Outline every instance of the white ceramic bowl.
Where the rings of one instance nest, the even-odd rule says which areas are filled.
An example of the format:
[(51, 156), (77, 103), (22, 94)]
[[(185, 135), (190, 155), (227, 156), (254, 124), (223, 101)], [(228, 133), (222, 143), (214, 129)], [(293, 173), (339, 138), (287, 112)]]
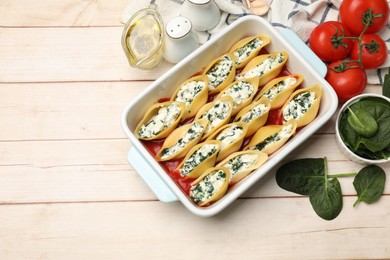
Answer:
[(336, 137), (336, 141), (339, 148), (345, 157), (354, 162), (361, 164), (377, 164), (386, 163), (390, 161), (390, 158), (386, 159), (377, 160), (367, 159), (357, 155), (346, 146), (342, 139), (340, 135), (339, 126), (341, 115), (349, 106), (355, 103), (360, 101), (362, 98), (373, 97), (381, 98), (381, 99), (385, 100), (390, 103), (390, 99), (382, 95), (371, 93), (367, 93), (365, 94), (361, 94), (354, 97), (350, 99), (345, 103), (344, 103), (339, 112), (337, 116), (335, 127)]
[[(154, 192), (160, 201), (168, 202), (180, 200), (185, 207), (193, 213), (200, 216), (211, 216), (218, 213), (229, 205), (267, 173), (329, 120), (337, 110), (338, 102), (337, 97), (332, 87), (325, 81), (326, 67), (292, 31), (284, 30), (283, 34), (274, 28), (271, 24), (261, 17), (251, 15), (239, 19), (227, 27), (191, 54), (178, 63), (149, 86), (128, 105), (123, 112), (121, 121), (123, 129), (133, 145), (128, 155), (129, 162)], [(200, 207), (194, 204), (189, 198), (170, 177), (136, 137), (133, 132), (144, 112), (161, 97), (170, 97), (179, 84), (198, 72), (213, 59), (227, 52), (232, 45), (242, 38), (258, 34), (266, 34), (271, 38), (271, 42), (266, 48), (268, 52), (272, 52), (284, 50), (288, 52), (289, 56), (286, 66), (291, 73), (301, 73), (305, 78), (302, 87), (308, 87), (314, 84), (320, 84), (324, 90), (319, 111), (315, 120), (303, 128), (280, 149), (269, 157), (267, 161), (257, 170), (235, 185), (218, 201), (207, 207)]]

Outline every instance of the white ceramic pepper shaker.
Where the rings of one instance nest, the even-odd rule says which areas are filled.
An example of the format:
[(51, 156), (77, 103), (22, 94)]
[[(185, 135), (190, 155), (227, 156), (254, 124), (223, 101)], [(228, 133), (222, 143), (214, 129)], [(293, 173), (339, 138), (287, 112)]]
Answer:
[(206, 31), (211, 29), (218, 25), (221, 15), (219, 8), (213, 0), (185, 0), (181, 7), (180, 11), (181, 15), (187, 17), (192, 23), (194, 30), (202, 31)]
[(196, 34), (192, 30), (192, 26), (191, 21), (187, 18), (183, 16), (178, 16), (169, 21), (166, 26), (165, 31), (166, 36), (164, 45), (163, 50), (163, 56), (167, 61), (172, 63), (176, 63), (180, 61), (191, 53), (199, 47), (198, 38)]

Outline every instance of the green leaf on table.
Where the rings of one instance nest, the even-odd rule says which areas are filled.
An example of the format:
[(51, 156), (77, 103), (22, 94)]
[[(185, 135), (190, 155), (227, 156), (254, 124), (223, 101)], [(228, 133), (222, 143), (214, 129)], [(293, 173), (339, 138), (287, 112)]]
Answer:
[(326, 164), (326, 160), (323, 158), (305, 158), (291, 161), (283, 165), (277, 170), (276, 175), (276, 181), (279, 186), (285, 190), (303, 195), (309, 195), (309, 186), (313, 183), (317, 181), (318, 179), (323, 180), (327, 168)]
[(321, 184), (321, 182), (317, 182), (317, 185), (311, 185), (309, 194), (310, 202), (314, 210), (318, 216), (326, 220), (331, 220), (337, 217), (341, 211), (343, 206), (342, 193), (340, 184), (337, 178), (330, 179), (329, 181), (326, 177)]
[(358, 198), (353, 206), (355, 206), (361, 201), (365, 202), (369, 204), (377, 201), (382, 195), (385, 187), (386, 175), (384, 171), (381, 167), (375, 165), (371, 165), (361, 169), (355, 177), (353, 184), (357, 192)]

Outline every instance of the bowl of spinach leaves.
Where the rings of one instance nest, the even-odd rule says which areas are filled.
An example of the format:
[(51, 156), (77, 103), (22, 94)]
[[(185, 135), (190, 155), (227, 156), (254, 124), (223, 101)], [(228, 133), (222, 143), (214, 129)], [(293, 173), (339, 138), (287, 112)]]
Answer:
[(374, 164), (390, 162), (390, 99), (385, 96), (369, 93), (371, 94), (362, 94), (354, 97), (347, 101), (341, 108), (337, 117), (335, 126), (337, 144), (343, 154), (349, 159), (355, 162), (363, 164)]

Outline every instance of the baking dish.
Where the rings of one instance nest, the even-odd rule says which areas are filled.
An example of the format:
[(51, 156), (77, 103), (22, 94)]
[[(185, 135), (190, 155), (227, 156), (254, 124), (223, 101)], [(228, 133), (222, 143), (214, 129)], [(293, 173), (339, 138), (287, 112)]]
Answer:
[[(239, 19), (227, 27), (206, 43), (169, 70), (150, 85), (126, 107), (122, 114), (121, 122), (123, 130), (133, 145), (128, 154), (128, 161), (154, 192), (159, 200), (166, 202), (179, 201), (190, 211), (195, 214), (203, 217), (212, 216), (223, 210), (281, 161), (285, 157), (312, 135), (331, 118), (337, 108), (338, 102), (337, 97), (333, 89), (324, 79), (326, 72), (326, 67), (292, 31), (284, 29), (277, 30), (263, 18), (250, 15)], [(268, 160), (258, 169), (228, 190), (225, 196), (210, 206), (202, 207), (195, 205), (165, 171), (135, 136), (133, 132), (145, 111), (160, 98), (171, 96), (178, 85), (186, 80), (196, 73), (202, 70), (207, 63), (217, 57), (227, 52), (232, 45), (242, 38), (257, 34), (265, 34), (271, 38), (271, 43), (265, 48), (269, 52), (284, 50), (288, 52), (289, 56), (286, 66), (290, 74), (297, 73), (304, 75), (303, 87), (308, 87), (314, 84), (320, 84), (323, 89), (323, 94), (320, 109), (314, 121), (304, 127), (279, 150), (270, 156)]]

